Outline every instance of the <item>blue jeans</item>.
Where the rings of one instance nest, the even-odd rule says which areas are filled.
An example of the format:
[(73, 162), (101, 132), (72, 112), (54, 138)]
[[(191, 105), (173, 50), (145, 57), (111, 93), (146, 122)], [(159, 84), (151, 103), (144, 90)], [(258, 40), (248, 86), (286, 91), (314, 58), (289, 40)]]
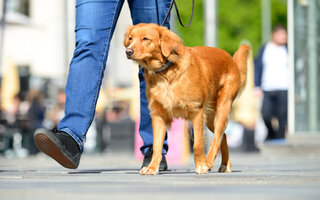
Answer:
[[(122, 7), (124, 0), (76, 0), (76, 25), (75, 29), (76, 35), (76, 48), (70, 66), (67, 84), (65, 89), (66, 95), (65, 116), (60, 122), (58, 126), (58, 130), (66, 132), (74, 138), (82, 152), (86, 134), (90, 126), (95, 114), (95, 109), (106, 64), (111, 39)], [(170, 4), (170, 0), (128, 0), (132, 20), (133, 24), (144, 23), (162, 23)], [(153, 144), (153, 135), (151, 119), (145, 92), (145, 82), (143, 76), (143, 71), (139, 71), (140, 89), (140, 110), (141, 117), (139, 131), (144, 143), (141, 150), (144, 155)], [(164, 142), (164, 154), (168, 148), (167, 141)], [(165, 25), (169, 29), (169, 17)]]

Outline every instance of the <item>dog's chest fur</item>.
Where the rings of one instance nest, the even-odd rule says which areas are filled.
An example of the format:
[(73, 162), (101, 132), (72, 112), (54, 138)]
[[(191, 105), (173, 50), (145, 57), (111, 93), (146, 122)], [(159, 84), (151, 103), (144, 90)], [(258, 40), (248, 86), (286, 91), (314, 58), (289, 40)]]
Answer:
[(167, 114), (173, 118), (178, 118), (180, 117), (185, 118), (189, 118), (189, 113), (198, 110), (201, 103), (197, 101), (193, 101), (188, 98), (188, 87), (184, 85), (177, 81), (172, 83), (168, 83), (170, 82), (166, 80), (161, 80), (155, 84), (150, 88), (150, 92), (153, 99), (161, 104), (163, 109), (165, 110)]

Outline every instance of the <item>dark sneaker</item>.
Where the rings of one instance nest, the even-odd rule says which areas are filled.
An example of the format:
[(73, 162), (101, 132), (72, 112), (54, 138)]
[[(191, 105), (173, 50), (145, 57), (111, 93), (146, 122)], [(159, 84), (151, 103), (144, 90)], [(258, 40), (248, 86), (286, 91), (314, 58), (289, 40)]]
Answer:
[(68, 134), (64, 132), (60, 131), (50, 131), (46, 129), (36, 129), (34, 136), (35, 143), (39, 150), (56, 160), (60, 164), (65, 168), (76, 169), (79, 164), (81, 154), (79, 146), (73, 138)]
[[(141, 167), (141, 169), (144, 167), (148, 167), (152, 159), (152, 155), (153, 153), (152, 148), (149, 148), (149, 149), (144, 156), (143, 163)], [(162, 155), (162, 159), (160, 163), (159, 170), (160, 171), (167, 171), (168, 169), (167, 162), (165, 156), (166, 155)]]

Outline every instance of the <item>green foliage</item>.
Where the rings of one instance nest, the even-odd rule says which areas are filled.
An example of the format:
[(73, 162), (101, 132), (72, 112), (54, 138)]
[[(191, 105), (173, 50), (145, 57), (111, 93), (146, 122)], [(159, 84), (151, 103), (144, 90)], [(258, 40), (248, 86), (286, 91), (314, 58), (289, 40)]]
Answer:
[(218, 47), (223, 49), (232, 54), (237, 50), (241, 41), (245, 40), (249, 41), (253, 49), (255, 50), (259, 48), (261, 39), (261, 23), (260, 0), (229, 0), (225, 1), (221, 0), (218, 3)]
[[(249, 41), (252, 46), (255, 56), (261, 45), (261, 0), (217, 0), (218, 18), (217, 31), (218, 29), (217, 38), (217, 46), (232, 54), (237, 50), (241, 41)], [(194, 19), (190, 27), (186, 28), (181, 27), (178, 21), (176, 21), (178, 33), (182, 38), (186, 46), (199, 46), (204, 45), (204, 25), (203, 0), (195, 0), (195, 10)], [(272, 26), (280, 23), (286, 25), (287, 18), (286, 5), (286, 0), (270, 0), (272, 9)], [(192, 0), (176, 0), (183, 21), (185, 24), (190, 17), (192, 5)]]
[(287, 7), (286, 0), (273, 0), (271, 1), (272, 13), (272, 27), (278, 24), (281, 24), (285, 26), (286, 28), (287, 24)]
[[(195, 11), (193, 19), (192, 24), (187, 28), (182, 27), (179, 22), (177, 18), (176, 21), (176, 25), (178, 32), (179, 36), (184, 40), (184, 45), (189, 46), (203, 46), (204, 44), (204, 26), (203, 5), (203, 1), (201, 0), (195, 0)], [(180, 15), (184, 24), (187, 24), (189, 19), (190, 19), (192, 8), (192, 0), (176, 0)], [(175, 12), (174, 7), (171, 13)]]

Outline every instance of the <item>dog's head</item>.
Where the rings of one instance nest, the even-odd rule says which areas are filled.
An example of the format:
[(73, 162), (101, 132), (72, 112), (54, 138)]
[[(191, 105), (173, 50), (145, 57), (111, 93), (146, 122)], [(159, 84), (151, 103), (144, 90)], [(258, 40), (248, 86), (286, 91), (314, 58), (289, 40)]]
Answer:
[(155, 24), (137, 24), (139, 25), (130, 26), (127, 30), (125, 34), (124, 41), (124, 45), (126, 48), (126, 52), (127, 58), (136, 61), (140, 64), (147, 68), (151, 67), (153, 70), (161, 66), (150, 65), (150, 63), (156, 61), (162, 64), (168, 60), (174, 63), (181, 52), (182, 44), (181, 39), (175, 34), (164, 27), (159, 26)]

